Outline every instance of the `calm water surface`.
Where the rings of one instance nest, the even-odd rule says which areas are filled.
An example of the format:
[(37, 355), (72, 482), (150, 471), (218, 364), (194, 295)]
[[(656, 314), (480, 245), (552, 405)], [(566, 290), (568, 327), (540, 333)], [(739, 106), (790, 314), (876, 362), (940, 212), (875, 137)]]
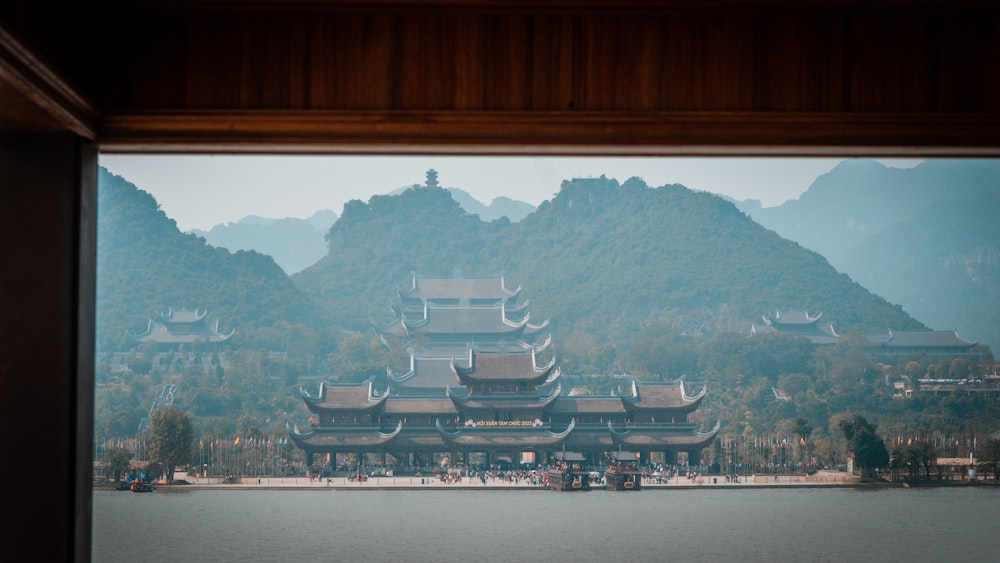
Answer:
[(94, 491), (94, 561), (186, 562), (191, 561), (371, 561), (399, 562), (638, 561), (1000, 561), (1000, 489), (795, 489), (705, 490), (648, 490), (637, 493), (524, 491), (278, 491), (159, 491), (149, 494), (109, 491)]

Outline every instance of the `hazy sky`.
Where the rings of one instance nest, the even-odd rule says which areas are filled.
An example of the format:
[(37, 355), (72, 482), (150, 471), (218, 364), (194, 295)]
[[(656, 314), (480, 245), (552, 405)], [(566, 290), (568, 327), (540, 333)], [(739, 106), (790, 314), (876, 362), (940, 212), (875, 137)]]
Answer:
[[(180, 230), (209, 229), (218, 224), (233, 222), (249, 215), (277, 218), (310, 216), (318, 210), (331, 209), (339, 215), (345, 202), (356, 198), (367, 202), (372, 195), (388, 193), (401, 187), (424, 183), (426, 170), (436, 169), (441, 187), (462, 189), (487, 204), (500, 195), (538, 205), (558, 193), (562, 180), (605, 175), (622, 183), (635, 175), (653, 187), (678, 183), (695, 190), (724, 194), (738, 200), (755, 199), (770, 207), (800, 196), (818, 176), (830, 171), (841, 159), (793, 158), (648, 158), (462, 157), (249, 156), (101, 155), (100, 164), (153, 195), (167, 216), (177, 221)], [(917, 160), (882, 160), (889, 165), (903, 167), (916, 165)]]

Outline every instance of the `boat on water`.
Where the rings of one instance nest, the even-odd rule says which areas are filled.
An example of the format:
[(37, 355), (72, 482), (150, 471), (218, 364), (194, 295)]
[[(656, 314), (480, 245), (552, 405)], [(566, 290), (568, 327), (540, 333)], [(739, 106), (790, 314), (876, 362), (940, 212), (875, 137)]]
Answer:
[(133, 482), (130, 486), (130, 490), (135, 493), (153, 492), (154, 488), (151, 482), (147, 481), (139, 481)]
[(548, 488), (557, 491), (591, 491), (591, 481), (590, 472), (585, 468), (586, 457), (578, 452), (559, 452), (554, 456), (555, 460), (547, 475)]
[(639, 456), (637, 452), (630, 452), (620, 451), (614, 453), (612, 457), (612, 461), (605, 472), (605, 486), (606, 490), (615, 491), (637, 491), (641, 490), (641, 484), (642, 474), (638, 466)]
[(153, 492), (154, 490), (152, 479), (146, 474), (142, 473), (142, 474), (133, 475), (131, 476), (116, 487), (119, 490), (129, 490), (132, 492), (144, 493), (142, 492)]

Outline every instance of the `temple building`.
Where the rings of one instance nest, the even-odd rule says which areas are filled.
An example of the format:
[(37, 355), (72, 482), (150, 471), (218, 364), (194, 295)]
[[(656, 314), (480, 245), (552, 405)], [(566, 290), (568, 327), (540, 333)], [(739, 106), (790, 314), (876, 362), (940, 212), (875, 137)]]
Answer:
[(161, 311), (148, 320), (146, 331), (139, 333), (130, 333), (131, 337), (138, 342), (172, 346), (180, 344), (190, 344), (196, 342), (216, 343), (225, 341), (233, 336), (235, 328), (228, 333), (220, 333), (219, 328), (219, 320), (210, 321), (208, 317), (208, 311), (200, 309), (169, 309), (165, 311)]
[(894, 331), (890, 330), (886, 336), (871, 336), (868, 340), (880, 348), (881, 352), (887, 355), (902, 356), (922, 353), (933, 356), (973, 356), (979, 353), (974, 349), (977, 343), (965, 340), (959, 337), (957, 331)]
[(315, 463), (317, 454), (336, 466), (348, 458), (367, 465), (418, 467), (455, 465), (508, 466), (546, 464), (558, 453), (570, 450), (584, 454), (590, 465), (599, 466), (618, 450), (638, 452), (643, 463), (699, 462), (701, 451), (711, 443), (720, 426), (706, 430), (690, 420), (707, 390), (689, 394), (683, 383), (653, 384), (632, 382), (627, 394), (603, 396), (571, 396), (564, 392), (546, 321), (532, 324), (526, 303), (519, 304), (520, 287), (508, 290), (502, 277), (482, 279), (413, 277), (409, 288), (398, 290), (393, 320), (373, 327), (386, 346), (408, 351), (410, 365), (402, 370), (387, 369), (386, 376), (373, 377), (361, 385), (321, 383), (317, 389), (299, 391), (311, 415), (308, 430), (289, 423), (290, 438), (306, 453), (308, 465)]
[(808, 338), (812, 344), (834, 344), (840, 340), (840, 335), (836, 333), (832, 324), (820, 325), (819, 321), (823, 313), (813, 316), (806, 311), (792, 311), (783, 313), (777, 312), (771, 315), (762, 316), (763, 325), (754, 323), (751, 328), (751, 335), (773, 333), (777, 332), (794, 336)]
[[(878, 353), (890, 356), (903, 356), (915, 354), (956, 357), (961, 356), (977, 356), (976, 343), (959, 338), (957, 331), (897, 331), (889, 330), (888, 334), (867, 336), (868, 341)], [(777, 312), (772, 315), (763, 315), (763, 325), (751, 324), (751, 335), (779, 333), (808, 338), (815, 345), (835, 344), (842, 338), (834, 329), (832, 324), (819, 325), (822, 314), (814, 315), (802, 311), (784, 312)]]

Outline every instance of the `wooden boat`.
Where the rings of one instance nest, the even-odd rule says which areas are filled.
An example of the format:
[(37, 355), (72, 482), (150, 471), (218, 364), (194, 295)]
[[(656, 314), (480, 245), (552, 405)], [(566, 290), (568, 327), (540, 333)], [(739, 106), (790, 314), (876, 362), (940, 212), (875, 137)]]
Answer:
[(153, 492), (154, 488), (151, 481), (144, 479), (138, 479), (131, 482), (130, 486), (130, 490), (135, 493)]
[(620, 451), (613, 454), (613, 461), (609, 466), (605, 473), (605, 486), (606, 490), (615, 491), (637, 491), (641, 490), (641, 484), (642, 474), (638, 467), (638, 454), (635, 452), (628, 452)]
[(590, 472), (585, 467), (586, 458), (582, 454), (574, 452), (558, 452), (555, 456), (555, 462), (547, 474), (548, 489), (559, 491), (587, 491), (591, 490)]

